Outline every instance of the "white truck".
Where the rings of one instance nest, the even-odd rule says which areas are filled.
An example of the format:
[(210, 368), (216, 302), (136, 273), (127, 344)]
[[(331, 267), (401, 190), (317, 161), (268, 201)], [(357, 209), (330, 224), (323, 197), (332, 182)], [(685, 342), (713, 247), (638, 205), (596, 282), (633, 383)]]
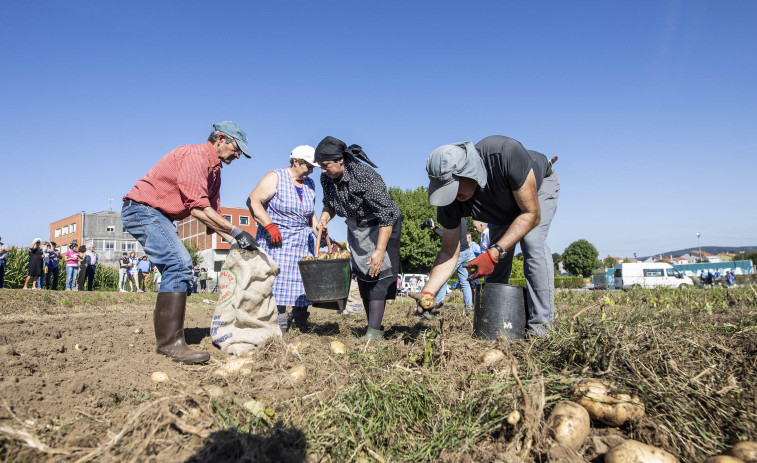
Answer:
[(689, 288), (694, 287), (694, 283), (691, 278), (683, 275), (669, 264), (665, 263), (621, 263), (615, 265), (614, 278), (614, 282), (615, 288), (624, 290), (635, 287), (646, 288), (664, 287), (671, 288)]

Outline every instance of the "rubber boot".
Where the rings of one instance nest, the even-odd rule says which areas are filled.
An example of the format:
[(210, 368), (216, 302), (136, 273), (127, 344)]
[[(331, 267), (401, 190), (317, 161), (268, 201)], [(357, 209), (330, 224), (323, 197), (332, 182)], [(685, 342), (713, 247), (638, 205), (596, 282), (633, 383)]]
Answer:
[(154, 327), (157, 344), (156, 352), (168, 356), (174, 361), (189, 364), (204, 363), (210, 359), (210, 355), (206, 352), (192, 350), (186, 345), (184, 334), (184, 324), (187, 294), (183, 292), (159, 292), (157, 298), (156, 307), (154, 313)]
[(370, 339), (373, 340), (384, 340), (384, 331), (375, 329), (368, 327), (365, 334), (357, 340), (364, 342)]

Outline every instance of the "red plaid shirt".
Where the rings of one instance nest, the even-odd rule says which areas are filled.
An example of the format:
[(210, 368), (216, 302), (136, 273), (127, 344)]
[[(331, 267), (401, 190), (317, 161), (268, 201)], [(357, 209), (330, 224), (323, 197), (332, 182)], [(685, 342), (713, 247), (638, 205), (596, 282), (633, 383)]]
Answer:
[(221, 162), (212, 144), (208, 142), (203, 144), (180, 146), (167, 154), (155, 164), (143, 178), (137, 181), (134, 187), (123, 199), (130, 199), (150, 206), (160, 211), (173, 220), (180, 220), (189, 216), (192, 208), (212, 207), (220, 213)]

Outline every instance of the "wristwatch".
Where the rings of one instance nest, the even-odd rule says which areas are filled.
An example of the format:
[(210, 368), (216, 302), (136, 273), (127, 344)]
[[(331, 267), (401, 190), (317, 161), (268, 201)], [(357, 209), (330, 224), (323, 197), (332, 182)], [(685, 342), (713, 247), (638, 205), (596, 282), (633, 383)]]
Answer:
[(491, 245), (489, 247), (497, 250), (499, 254), (497, 261), (501, 260), (506, 254), (506, 251), (502, 249), (499, 245), (495, 244)]

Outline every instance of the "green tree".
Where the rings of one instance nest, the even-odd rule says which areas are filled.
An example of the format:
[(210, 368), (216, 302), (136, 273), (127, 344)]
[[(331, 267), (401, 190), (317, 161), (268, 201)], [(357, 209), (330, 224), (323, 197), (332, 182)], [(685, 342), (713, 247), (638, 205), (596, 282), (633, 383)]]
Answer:
[(560, 274), (559, 265), (562, 261), (562, 255), (558, 253), (552, 253), (554, 268), (555, 275), (556, 275)]
[(602, 266), (605, 268), (614, 268), (614, 266), (616, 262), (614, 258), (612, 256), (608, 255), (607, 257), (602, 260)]
[(436, 208), (428, 203), (428, 192), (426, 188), (422, 187), (404, 190), (396, 187), (389, 187), (389, 194), (398, 206), (402, 214), (402, 227), (400, 241), (400, 260), (402, 272), (427, 273), (431, 268), (441, 245), (441, 237), (429, 229), (421, 229), (420, 225), (428, 219), (436, 219)]
[(753, 250), (743, 253), (739, 254), (734, 257), (734, 260), (751, 260), (753, 264), (757, 264), (757, 250)]
[(590, 243), (584, 239), (579, 239), (568, 246), (563, 253), (562, 258), (567, 271), (575, 275), (581, 275), (584, 277), (589, 277), (594, 269), (599, 267), (601, 264), (598, 259), (598, 250)]
[(182, 241), (184, 245), (190, 256), (193, 266), (200, 265), (202, 258), (199, 254), (199, 248), (195, 241)]

